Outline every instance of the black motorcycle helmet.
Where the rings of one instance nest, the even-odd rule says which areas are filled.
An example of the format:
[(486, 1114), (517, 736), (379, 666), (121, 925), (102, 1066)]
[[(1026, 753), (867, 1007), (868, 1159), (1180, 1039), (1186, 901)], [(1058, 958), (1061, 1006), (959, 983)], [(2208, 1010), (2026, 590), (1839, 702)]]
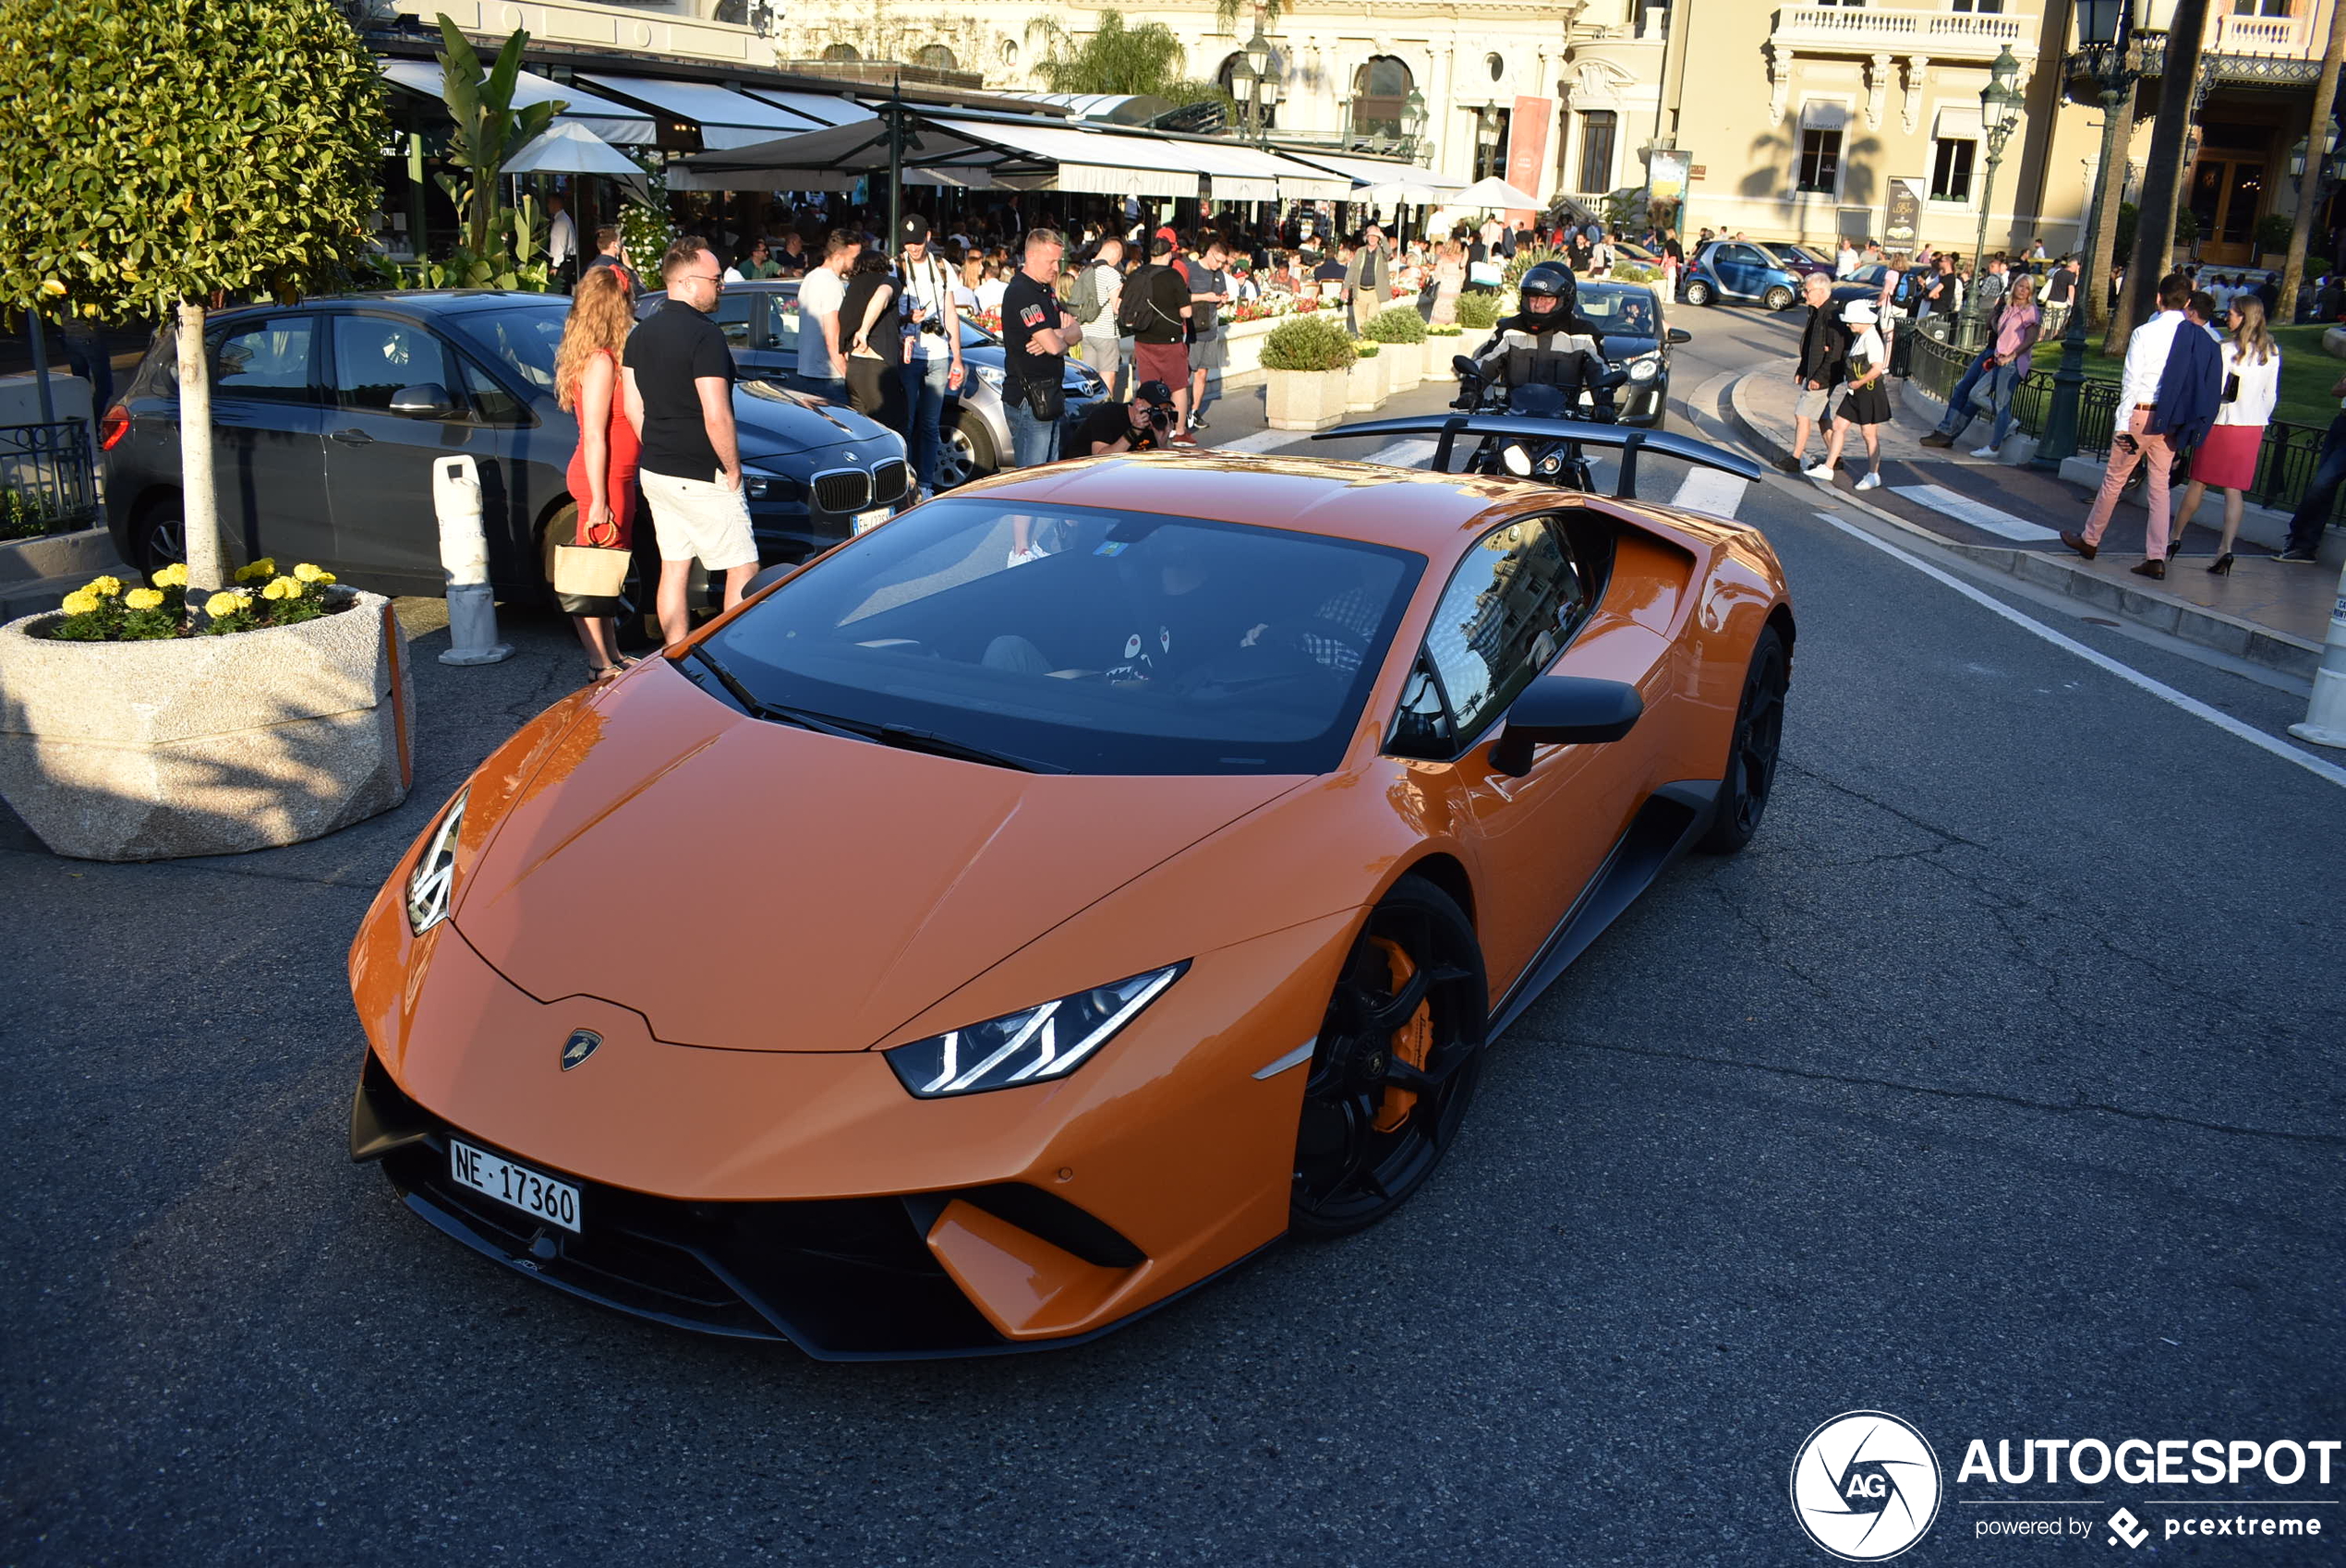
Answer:
[[(1526, 271), (1518, 283), (1521, 308), (1527, 315), (1568, 320), (1577, 314), (1577, 278), (1569, 268), (1557, 261), (1541, 261)], [(1553, 307), (1540, 308), (1534, 301), (1551, 299), (1556, 302)]]

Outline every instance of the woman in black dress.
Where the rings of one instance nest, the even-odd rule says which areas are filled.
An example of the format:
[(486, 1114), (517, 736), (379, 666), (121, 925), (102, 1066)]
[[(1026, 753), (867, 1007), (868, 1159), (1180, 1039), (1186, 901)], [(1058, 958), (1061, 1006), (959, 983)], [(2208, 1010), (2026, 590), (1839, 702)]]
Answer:
[(846, 356), (850, 406), (902, 435), (905, 431), (901, 382), (906, 352), (898, 302), (899, 293), (890, 278), (889, 255), (876, 247), (860, 255), (846, 284), (839, 320), (851, 343)]
[(1852, 332), (1844, 395), (1834, 416), (1824, 460), (1804, 471), (1807, 477), (1830, 483), (1840, 460), (1847, 435), (1853, 425), (1861, 432), (1870, 464), (1870, 471), (1853, 487), (1865, 491), (1881, 484), (1879, 427), (1893, 417), (1884, 384), (1888, 353), (1877, 326), (1878, 312), (1874, 300), (1856, 299), (1844, 306), (1842, 317)]

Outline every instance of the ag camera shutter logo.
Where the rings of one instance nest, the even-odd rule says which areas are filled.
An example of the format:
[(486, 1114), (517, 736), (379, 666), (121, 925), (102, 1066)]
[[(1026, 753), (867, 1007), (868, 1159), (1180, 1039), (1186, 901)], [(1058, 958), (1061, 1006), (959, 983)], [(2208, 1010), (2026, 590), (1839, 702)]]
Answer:
[(1845, 1562), (1877, 1562), (1894, 1557), (1919, 1540), (1934, 1522), (1941, 1499), (1941, 1477), (1935, 1454), (1918, 1429), (1898, 1417), (1880, 1411), (1858, 1410), (1834, 1417), (1813, 1430), (1799, 1447), (1791, 1471), (1790, 1492), (1796, 1518), (1817, 1546)]

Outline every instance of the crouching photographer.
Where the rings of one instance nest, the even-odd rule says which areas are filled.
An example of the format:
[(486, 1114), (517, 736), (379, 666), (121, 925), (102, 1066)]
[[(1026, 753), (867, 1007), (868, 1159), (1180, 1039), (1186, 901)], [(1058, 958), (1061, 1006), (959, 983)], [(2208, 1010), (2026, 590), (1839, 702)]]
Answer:
[(1066, 447), (1070, 454), (1093, 456), (1169, 448), (1176, 419), (1172, 391), (1163, 380), (1153, 380), (1140, 384), (1129, 404), (1104, 400), (1090, 409), (1076, 427), (1073, 440)]

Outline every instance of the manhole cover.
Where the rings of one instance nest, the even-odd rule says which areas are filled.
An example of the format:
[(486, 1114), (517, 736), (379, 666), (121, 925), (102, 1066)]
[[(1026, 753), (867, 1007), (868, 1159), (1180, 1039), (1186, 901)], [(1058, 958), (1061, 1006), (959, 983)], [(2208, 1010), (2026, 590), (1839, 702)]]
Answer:
[(2116, 629), (2121, 624), (2115, 621), (2098, 617), (2086, 616), (2081, 618), (2086, 623)]

